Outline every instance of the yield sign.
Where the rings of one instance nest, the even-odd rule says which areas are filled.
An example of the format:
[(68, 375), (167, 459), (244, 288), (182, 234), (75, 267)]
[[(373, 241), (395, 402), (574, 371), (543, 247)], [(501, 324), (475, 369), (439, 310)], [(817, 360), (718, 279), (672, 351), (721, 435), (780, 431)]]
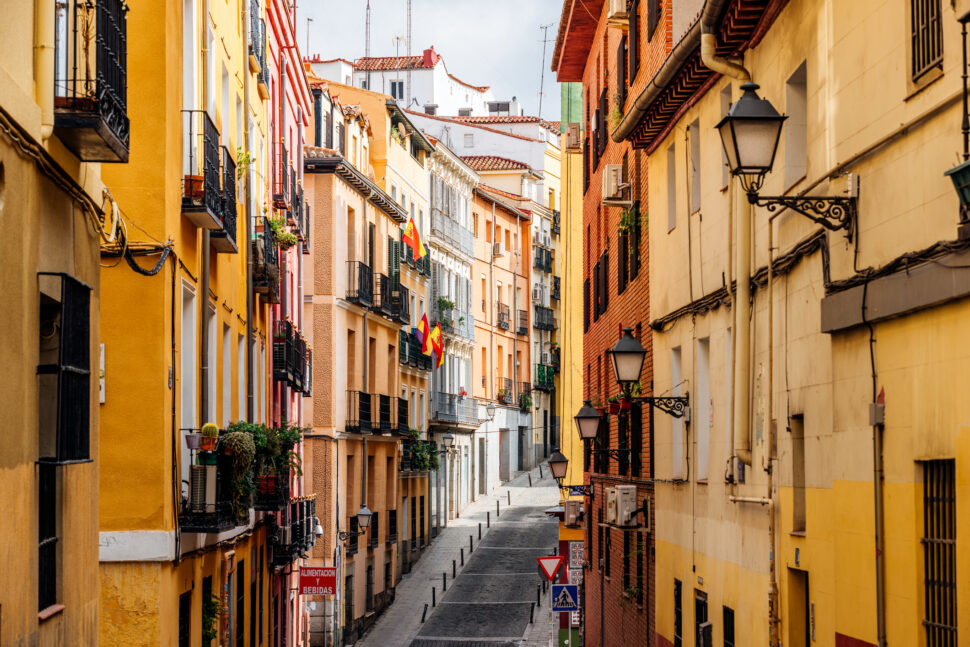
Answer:
[(555, 577), (556, 573), (564, 562), (564, 556), (541, 556), (543, 557), (536, 557), (540, 567), (547, 578), (551, 582)]

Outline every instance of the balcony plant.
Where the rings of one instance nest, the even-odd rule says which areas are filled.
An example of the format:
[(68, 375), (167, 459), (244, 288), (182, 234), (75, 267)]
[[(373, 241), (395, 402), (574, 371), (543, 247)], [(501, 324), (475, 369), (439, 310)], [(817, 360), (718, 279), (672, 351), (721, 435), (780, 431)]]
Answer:
[(250, 151), (244, 151), (241, 147), (237, 147), (236, 156), (236, 165), (237, 163), (236, 171), (237, 179), (240, 180), (245, 177), (250, 167), (254, 160)]
[(225, 609), (220, 598), (216, 595), (212, 595), (209, 599), (203, 601), (202, 610), (202, 644), (207, 646), (218, 637), (218, 619)]
[(619, 413), (621, 407), (618, 396), (614, 395), (609, 397), (607, 401), (608, 405), (608, 409), (609, 413), (614, 415)]
[(524, 411), (528, 411), (532, 405), (532, 399), (530, 394), (526, 393), (519, 393), (519, 408)]
[(252, 434), (242, 431), (233, 431), (225, 434), (220, 441), (225, 453), (232, 458), (231, 478), (229, 480), (230, 489), (229, 496), (233, 515), (237, 523), (246, 523), (249, 518), (249, 510), (254, 486), (251, 469), (255, 455), (255, 445)]
[(219, 429), (214, 423), (205, 423), (201, 429), (200, 448), (203, 451), (211, 451), (215, 450), (219, 434)]
[(507, 387), (503, 387), (498, 390), (498, 398), (503, 401), (508, 401), (511, 397), (511, 389)]
[(198, 449), (200, 442), (201, 434), (197, 432), (186, 433), (185, 439), (186, 443), (188, 449), (193, 450)]
[(439, 297), (437, 302), (438, 306), (440, 312), (444, 313), (453, 310), (455, 307), (455, 303), (445, 297)]
[(269, 222), (274, 234), (276, 240), (282, 250), (286, 250), (296, 245), (298, 241), (298, 237), (287, 229), (285, 217), (280, 216), (278, 217), (270, 218)]

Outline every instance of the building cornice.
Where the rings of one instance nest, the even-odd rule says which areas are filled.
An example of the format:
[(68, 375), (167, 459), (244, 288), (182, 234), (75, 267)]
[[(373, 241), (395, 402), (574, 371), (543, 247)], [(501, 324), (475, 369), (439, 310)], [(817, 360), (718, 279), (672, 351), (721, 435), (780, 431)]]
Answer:
[(381, 188), (352, 165), (344, 157), (320, 149), (307, 147), (305, 156), (304, 167), (304, 173), (335, 174), (364, 197), (370, 203), (398, 223), (403, 223), (407, 221), (408, 214)]

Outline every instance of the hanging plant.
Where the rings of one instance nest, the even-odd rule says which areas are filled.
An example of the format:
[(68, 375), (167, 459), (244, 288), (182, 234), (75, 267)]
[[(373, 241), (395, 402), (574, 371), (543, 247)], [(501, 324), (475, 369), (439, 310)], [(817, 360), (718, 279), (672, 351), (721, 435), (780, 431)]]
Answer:
[(255, 443), (251, 434), (243, 431), (232, 431), (223, 436), (220, 443), (224, 452), (232, 457), (232, 473), (230, 481), (230, 493), (232, 512), (237, 523), (241, 524), (248, 521), (251, 498), (254, 487), (251, 468), (255, 454)]
[(443, 312), (449, 311), (455, 308), (455, 303), (445, 297), (439, 297), (437, 302), (439, 310)]
[(607, 120), (608, 119), (611, 129), (615, 129), (620, 123), (623, 117), (623, 111), (618, 101), (617, 102), (618, 97), (614, 96), (614, 102), (608, 114)]
[(276, 240), (282, 249), (285, 250), (297, 244), (298, 240), (297, 236), (288, 230), (284, 216), (280, 216), (269, 219), (269, 222)]
[(203, 600), (202, 609), (202, 644), (207, 647), (218, 637), (218, 627), (217, 623), (218, 617), (224, 612), (224, 607), (220, 598), (213, 594), (209, 599)]
[(242, 147), (237, 147), (236, 156), (236, 171), (237, 179), (241, 179), (245, 176), (254, 160), (250, 152), (248, 151), (243, 151)]

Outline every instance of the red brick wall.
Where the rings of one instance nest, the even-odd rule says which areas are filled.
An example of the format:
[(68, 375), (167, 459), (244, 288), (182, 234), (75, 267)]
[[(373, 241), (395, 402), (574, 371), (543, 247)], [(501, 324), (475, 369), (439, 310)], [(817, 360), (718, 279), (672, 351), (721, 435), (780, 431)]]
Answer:
[[(607, 398), (620, 393), (607, 352), (616, 342), (623, 327), (641, 328), (640, 341), (647, 350), (641, 380), (644, 396), (652, 393), (653, 368), (649, 300), (649, 259), (645, 225), (639, 229), (640, 268), (636, 279), (629, 280), (622, 294), (618, 294), (619, 224), (623, 208), (601, 205), (603, 168), (608, 164), (622, 164), (626, 155), (633, 200), (640, 200), (642, 214), (647, 212), (647, 155), (625, 143), (615, 143), (608, 136), (605, 150), (595, 170), (590, 163), (589, 186), (583, 201), (584, 251), (584, 278), (593, 283), (593, 267), (604, 251), (609, 251), (608, 308), (593, 322), (594, 304), (590, 304), (590, 329), (584, 334), (585, 396), (606, 407)], [(637, 484), (637, 500), (650, 499), (652, 511), (650, 408), (642, 407), (641, 476), (621, 476), (618, 461), (608, 459), (605, 474), (587, 474), (595, 490), (593, 501), (588, 502), (586, 523), (592, 526), (592, 546), (587, 545), (590, 567), (585, 574), (586, 646), (605, 647), (627, 643), (652, 645), (656, 642), (655, 631), (654, 551), (653, 532), (644, 534), (643, 554), (630, 556), (631, 580), (635, 580), (635, 559), (644, 560), (642, 603), (638, 604), (634, 596), (624, 595), (623, 579), (624, 533), (631, 533), (631, 551), (637, 552), (633, 531), (604, 528), (604, 547), (610, 535), (611, 577), (602, 576), (597, 521), (605, 503), (605, 488), (619, 484)], [(606, 5), (588, 56), (583, 81), (583, 136), (592, 138), (594, 115), (602, 88), (607, 87), (608, 112), (617, 90), (617, 52), (623, 32), (606, 26)], [(660, 21), (652, 35), (647, 32), (649, 0), (640, 0), (639, 71), (628, 87), (624, 104), (626, 112), (663, 62), (672, 45), (670, 0), (664, 0)], [(610, 416), (610, 447), (619, 447), (619, 433), (617, 416)], [(599, 639), (603, 619), (603, 640)], [(595, 292), (591, 284), (590, 301)]]

